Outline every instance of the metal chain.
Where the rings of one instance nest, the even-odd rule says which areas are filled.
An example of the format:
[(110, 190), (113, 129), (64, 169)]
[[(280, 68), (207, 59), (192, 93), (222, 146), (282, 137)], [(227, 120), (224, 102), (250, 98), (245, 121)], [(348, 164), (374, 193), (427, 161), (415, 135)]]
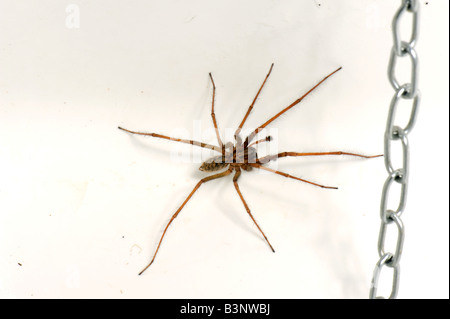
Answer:
[[(405, 231), (401, 216), (405, 208), (408, 185), (409, 167), (409, 148), (408, 135), (411, 131), (416, 121), (420, 99), (420, 93), (417, 87), (418, 73), (417, 67), (418, 59), (414, 47), (417, 41), (419, 13), (419, 0), (402, 0), (401, 6), (394, 16), (392, 24), (393, 42), (388, 68), (388, 78), (395, 91), (389, 109), (384, 137), (384, 155), (385, 165), (388, 175), (382, 190), (380, 213), (381, 223), (378, 241), (378, 252), (379, 258), (374, 270), (371, 284), (370, 299), (380, 299), (384, 297), (377, 296), (378, 283), (383, 266), (393, 268), (392, 288), (389, 298), (393, 300), (397, 296), (399, 285), (400, 266), (399, 262), (401, 258)], [(411, 61), (411, 78), (410, 83), (399, 85), (395, 75), (397, 58), (409, 57)], [(398, 103), (401, 99), (411, 100), (412, 105), (409, 120), (405, 128), (395, 125), (395, 116)], [(412, 14), (412, 27), (409, 41), (402, 41), (400, 36), (399, 23), (406, 12)], [(392, 163), (391, 148), (393, 141), (400, 141), (402, 153), (402, 167), (395, 169)], [(395, 210), (388, 208), (388, 201), (391, 185), (395, 182), (400, 184), (399, 204)], [(393, 223), (396, 227), (397, 239), (394, 253), (385, 250), (386, 234)]]

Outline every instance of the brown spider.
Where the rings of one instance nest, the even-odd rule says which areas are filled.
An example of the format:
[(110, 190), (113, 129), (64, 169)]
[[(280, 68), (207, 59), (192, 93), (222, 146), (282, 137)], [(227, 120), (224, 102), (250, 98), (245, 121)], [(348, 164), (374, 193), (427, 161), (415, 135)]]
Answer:
[(234, 171), (233, 183), (240, 198), (247, 212), (273, 252), (276, 252), (252, 215), (250, 210), (240, 190), (237, 182), (241, 174), (241, 170), (249, 171), (254, 168), (266, 170), (280, 175), (314, 185), (322, 188), (337, 189), (337, 187), (326, 186), (293, 176), (286, 173), (262, 166), (264, 164), (281, 157), (300, 156), (343, 155), (348, 155), (369, 158), (377, 157), (383, 155), (368, 156), (340, 151), (326, 152), (314, 152), (308, 153), (286, 152), (266, 156), (258, 158), (256, 150), (253, 146), (259, 143), (271, 141), (271, 137), (269, 136), (251, 143), (251, 142), (260, 131), (281, 115), (299, 103), (310, 93), (328, 78), (342, 68), (340, 67), (325, 77), (301, 97), (272, 117), (253, 131), (249, 136), (242, 140), (239, 134), (273, 68), (273, 63), (269, 71), (234, 135), (235, 140), (235, 144), (231, 143), (223, 144), (220, 136), (214, 111), (215, 93), (215, 85), (211, 73), (209, 73), (213, 88), (212, 105), (211, 115), (215, 130), (219, 146), (212, 145), (191, 140), (174, 138), (155, 133), (146, 133), (133, 131), (119, 127), (118, 128), (132, 134), (151, 136), (194, 145), (213, 150), (221, 154), (211, 158), (203, 163), (199, 169), (208, 172), (218, 171), (227, 168), (225, 171), (201, 179), (174, 214), (166, 226), (151, 261), (139, 274), (140, 275), (153, 263), (167, 230), (170, 225), (193, 195), (203, 183), (229, 175)]

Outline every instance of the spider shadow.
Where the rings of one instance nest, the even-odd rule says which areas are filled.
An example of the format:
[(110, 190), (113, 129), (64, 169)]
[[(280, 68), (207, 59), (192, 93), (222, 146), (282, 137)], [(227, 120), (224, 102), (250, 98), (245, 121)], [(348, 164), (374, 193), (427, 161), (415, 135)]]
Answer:
[[(205, 183), (201, 188), (211, 187), (207, 190), (213, 200), (214, 205), (214, 209), (219, 211), (236, 226), (248, 233), (251, 233), (265, 244), (266, 244), (265, 240), (256, 228), (246, 211), (232, 182), (234, 171), (233, 173), (222, 178)], [(207, 176), (209, 176), (198, 170), (190, 175), (197, 181)], [(231, 201), (230, 196), (236, 197)]]
[[(363, 295), (366, 288), (364, 284), (365, 280), (361, 262), (356, 257), (358, 253), (357, 245), (354, 243), (353, 232), (346, 227), (352, 227), (352, 221), (347, 212), (340, 206), (335, 194), (330, 194), (330, 201), (321, 201), (321, 213), (317, 216), (323, 216), (318, 221), (321, 226), (317, 231), (316, 240), (312, 243), (318, 247), (318, 257), (322, 259), (326, 265), (333, 265), (331, 270), (340, 281), (340, 287), (342, 294), (350, 298)], [(328, 176), (333, 178), (335, 174), (334, 170), (330, 172), (324, 173), (314, 176), (314, 172), (320, 172), (320, 167), (332, 165), (336, 167), (336, 170), (342, 169), (347, 170), (352, 164), (356, 164), (368, 159), (357, 158), (349, 156), (339, 157), (340, 161), (336, 161), (336, 157), (331, 157), (323, 158), (317, 161), (310, 159), (299, 164), (300, 159), (294, 159), (287, 161), (281, 165), (281, 170), (300, 176), (297, 172), (301, 171), (305, 173), (305, 178), (314, 178), (317, 176), (318, 182), (328, 183), (322, 179)], [(347, 181), (341, 181), (334, 179), (333, 186), (337, 186), (342, 189), (343, 196), (349, 196), (343, 186)], [(335, 192), (340, 190), (322, 190), (328, 192)]]
[(321, 227), (317, 229), (317, 234), (314, 244), (318, 252), (318, 258), (324, 261), (323, 263), (328, 266), (329, 270), (340, 282), (339, 287), (341, 294), (347, 298), (355, 298), (355, 296), (363, 296), (367, 289), (365, 284), (367, 280), (364, 275), (365, 271), (358, 256), (359, 252), (353, 235), (351, 215), (346, 214), (340, 207), (336, 207), (335, 202), (324, 203), (323, 212), (324, 212), (320, 222)]
[[(232, 180), (234, 174), (233, 173), (223, 178), (206, 183), (205, 186), (211, 183), (210, 188), (208, 191), (214, 203), (214, 209), (218, 210), (229, 220), (240, 229), (254, 236), (263, 243), (264, 246), (268, 244), (253, 222), (247, 212), (239, 196), (234, 187)], [(269, 181), (265, 186), (264, 182), (244, 182), (247, 174), (255, 174), (255, 172), (244, 172), (241, 176), (239, 186), (246, 202), (250, 209), (253, 216), (263, 230), (266, 228), (263, 220), (261, 220), (261, 205), (254, 205), (258, 198), (269, 198), (274, 203), (281, 202), (285, 205), (302, 212), (307, 212), (308, 206), (305, 201), (296, 197), (293, 198), (286, 195), (282, 192), (276, 192), (276, 188)], [(197, 181), (206, 176), (199, 171), (192, 173), (192, 175)], [(272, 209), (276, 213), (283, 213), (284, 210), (275, 204), (273, 205), (279, 208)], [(288, 218), (285, 216), (279, 218)], [(213, 187), (212, 183), (216, 184)], [(270, 237), (270, 234), (265, 234)]]

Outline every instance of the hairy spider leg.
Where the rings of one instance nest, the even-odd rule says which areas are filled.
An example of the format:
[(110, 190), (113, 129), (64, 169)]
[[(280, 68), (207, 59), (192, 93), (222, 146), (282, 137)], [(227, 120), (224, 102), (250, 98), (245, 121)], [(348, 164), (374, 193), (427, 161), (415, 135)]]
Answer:
[(264, 138), (256, 141), (248, 145), (247, 147), (250, 147), (256, 145), (260, 143), (267, 142), (272, 140), (272, 137), (270, 136), (268, 136)]
[(241, 173), (241, 171), (239, 167), (235, 167), (236, 172), (233, 178), (233, 182), (237, 192), (246, 210), (250, 217), (253, 221), (256, 226), (261, 233), (273, 252), (275, 252), (275, 251), (270, 243), (268, 239), (254, 218), (242, 194), (238, 185), (237, 181)]
[(271, 72), (274, 65), (274, 63), (272, 63), (268, 73), (265, 78), (253, 101), (249, 107), (246, 114), (245, 115), (239, 126), (236, 130), (235, 134), (234, 135), (235, 139), (236, 139), (249, 115), (258, 97), (268, 78)]
[(307, 92), (301, 97), (285, 108), (253, 131), (246, 139), (244, 143), (244, 147), (248, 145), (259, 132), (269, 124), (280, 116), (287, 111), (299, 103), (308, 95), (327, 79), (335, 73), (342, 69), (342, 67), (340, 67), (325, 77)]
[(121, 127), (117, 127), (120, 129), (129, 133), (139, 135), (156, 137), (166, 139), (173, 141), (189, 144), (205, 148), (214, 150), (220, 153), (222, 153), (222, 148), (212, 145), (192, 140), (188, 140), (170, 137), (155, 133), (148, 133), (133, 131)]
[(269, 171), (285, 177), (294, 179), (307, 183), (323, 188), (332, 189), (338, 189), (337, 187), (327, 186), (326, 186), (316, 183), (303, 179), (296, 177), (280, 171), (274, 170), (270, 168), (262, 166), (261, 164), (255, 163), (249, 163), (247, 164), (253, 167)]
[(225, 148), (221, 139), (216, 119), (214, 110), (215, 100), (215, 93), (216, 89), (214, 81), (211, 73), (209, 73), (210, 78), (212, 83), (213, 89), (212, 102), (211, 115), (217, 138), (219, 146), (221, 149), (223, 155), (225, 152)]
[(192, 195), (196, 192), (203, 183), (226, 176), (232, 173), (232, 168), (229, 168), (228, 170), (217, 174), (206, 177), (200, 180), (185, 200), (182, 204), (173, 215), (168, 223), (165, 228), (159, 242), (156, 250), (151, 261), (150, 262), (139, 274), (140, 275), (147, 269), (149, 268), (155, 259), (156, 256), (158, 252), (162, 241), (165, 235), (168, 228), (171, 224), (172, 222), (190, 199), (191, 199)]
[(284, 157), (290, 157), (309, 156), (313, 156), (334, 155), (346, 155), (359, 157), (366, 158), (374, 158), (379, 157), (384, 155), (378, 155), (368, 156), (359, 154), (351, 153), (340, 151), (335, 151), (333, 152), (312, 152), (306, 153), (288, 152), (284, 152), (273, 155), (264, 156), (264, 157), (258, 159), (258, 163), (260, 163), (264, 164), (276, 159)]

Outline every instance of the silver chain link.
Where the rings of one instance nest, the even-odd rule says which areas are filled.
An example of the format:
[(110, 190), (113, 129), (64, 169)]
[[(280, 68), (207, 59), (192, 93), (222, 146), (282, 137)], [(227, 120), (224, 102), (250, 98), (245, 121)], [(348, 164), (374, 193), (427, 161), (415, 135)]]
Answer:
[[(393, 42), (388, 68), (388, 78), (395, 91), (389, 109), (384, 137), (384, 155), (385, 165), (388, 176), (383, 186), (380, 207), (380, 215), (381, 223), (378, 241), (378, 252), (379, 258), (374, 270), (371, 284), (370, 299), (379, 299), (384, 297), (377, 296), (378, 283), (383, 266), (393, 268), (392, 288), (389, 298), (394, 299), (397, 295), (399, 286), (400, 264), (404, 240), (405, 231), (401, 216), (405, 208), (408, 185), (409, 167), (409, 148), (408, 135), (411, 131), (416, 121), (420, 99), (420, 94), (417, 83), (418, 77), (418, 58), (414, 48), (417, 42), (419, 13), (419, 0), (402, 0), (401, 6), (394, 16), (392, 24)], [(409, 57), (411, 61), (411, 77), (410, 83), (399, 85), (395, 75), (397, 58)], [(399, 99), (411, 100), (412, 104), (409, 121), (404, 128), (395, 125), (395, 117)], [(399, 24), (405, 12), (412, 14), (412, 23), (411, 36), (408, 42), (401, 40)], [(397, 239), (394, 253), (386, 251), (385, 247), (386, 235), (391, 224), (396, 225)], [(402, 153), (402, 167), (395, 169), (392, 163), (391, 148), (393, 141), (400, 141)], [(388, 208), (388, 202), (391, 186), (395, 182), (400, 184), (399, 204), (395, 210)]]

